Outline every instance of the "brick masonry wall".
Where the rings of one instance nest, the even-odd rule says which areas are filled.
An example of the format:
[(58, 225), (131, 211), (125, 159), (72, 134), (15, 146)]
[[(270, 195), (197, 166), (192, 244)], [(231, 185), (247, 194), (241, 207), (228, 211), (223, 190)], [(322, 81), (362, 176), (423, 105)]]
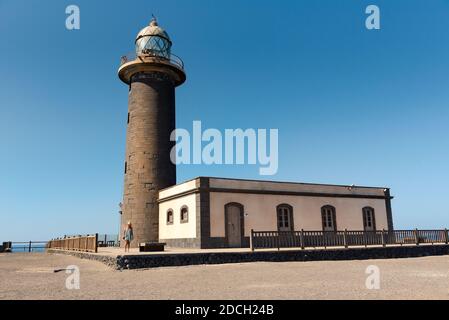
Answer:
[(159, 213), (157, 199), (159, 190), (176, 184), (176, 168), (170, 159), (170, 151), (176, 142), (170, 141), (170, 134), (175, 128), (175, 85), (166, 74), (158, 72), (139, 73), (132, 76), (129, 95), (129, 121), (127, 129), (126, 152), (126, 171), (124, 185), (121, 230), (130, 220), (134, 229), (134, 240), (130, 245), (136, 248), (140, 242), (159, 241)]

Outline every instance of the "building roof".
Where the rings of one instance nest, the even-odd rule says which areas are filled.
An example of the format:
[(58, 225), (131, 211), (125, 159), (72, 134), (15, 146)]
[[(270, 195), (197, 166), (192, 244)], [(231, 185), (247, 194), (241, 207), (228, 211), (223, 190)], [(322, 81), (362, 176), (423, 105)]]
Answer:
[(149, 25), (144, 28), (137, 34), (136, 39), (136, 43), (140, 38), (148, 36), (158, 36), (163, 38), (169, 41), (170, 43), (170, 38), (168, 34), (163, 28), (159, 27), (158, 23), (157, 23), (156, 19), (153, 19), (150, 23)]
[(389, 188), (381, 187), (373, 187), (349, 185), (340, 185), (292, 182), (270, 181), (242, 179), (209, 177), (198, 177), (180, 184), (159, 191), (159, 199), (171, 198), (186, 193), (199, 192), (201, 189), (210, 192), (226, 192), (268, 194), (309, 196), (325, 196), (346, 197), (369, 198), (382, 198), (390, 197), (389, 192)]

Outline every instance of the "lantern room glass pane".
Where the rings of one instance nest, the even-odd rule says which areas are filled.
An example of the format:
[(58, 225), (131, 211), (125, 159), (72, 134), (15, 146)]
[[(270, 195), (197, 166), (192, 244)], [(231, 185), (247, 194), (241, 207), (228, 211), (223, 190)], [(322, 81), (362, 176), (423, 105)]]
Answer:
[(136, 46), (136, 52), (138, 55), (142, 54), (146, 54), (164, 58), (170, 59), (171, 49), (171, 45), (170, 41), (162, 37), (158, 36), (144, 36), (137, 41)]

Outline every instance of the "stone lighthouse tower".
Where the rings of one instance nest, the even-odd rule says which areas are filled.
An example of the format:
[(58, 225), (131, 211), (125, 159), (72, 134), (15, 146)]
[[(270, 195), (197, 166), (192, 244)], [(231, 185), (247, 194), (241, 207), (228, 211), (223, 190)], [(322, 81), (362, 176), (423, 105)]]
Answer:
[(175, 128), (175, 88), (185, 82), (186, 78), (182, 61), (171, 53), (172, 43), (167, 33), (158, 24), (154, 18), (148, 26), (142, 29), (138, 34), (135, 41), (136, 53), (122, 58), (118, 74), (120, 79), (129, 86), (129, 94), (126, 148), (126, 156), (124, 166), (124, 189), (121, 224), (122, 231), (129, 220), (133, 224), (134, 238), (130, 246), (135, 247), (142, 242), (157, 242), (159, 238), (159, 230), (158, 191), (162, 189), (176, 184), (176, 168), (170, 157), (170, 152), (175, 143), (170, 140), (170, 134)]

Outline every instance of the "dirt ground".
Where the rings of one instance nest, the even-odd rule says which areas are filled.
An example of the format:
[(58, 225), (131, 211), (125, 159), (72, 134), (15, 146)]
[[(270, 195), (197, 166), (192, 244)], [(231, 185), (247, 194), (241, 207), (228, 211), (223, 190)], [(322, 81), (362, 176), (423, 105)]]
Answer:
[[(244, 299), (431, 299), (449, 299), (449, 256), (384, 260), (311, 262), (255, 263), (173, 267), (129, 271), (115, 271), (100, 263), (63, 255), (52, 255), (43, 253), (21, 254), (0, 254), (0, 299)], [(80, 270), (80, 289), (66, 289), (66, 280), (70, 275), (63, 271), (55, 273), (54, 270), (66, 268), (75, 264)], [(367, 289), (366, 282), (370, 274), (366, 273), (368, 266), (377, 266), (380, 273), (380, 289)]]

